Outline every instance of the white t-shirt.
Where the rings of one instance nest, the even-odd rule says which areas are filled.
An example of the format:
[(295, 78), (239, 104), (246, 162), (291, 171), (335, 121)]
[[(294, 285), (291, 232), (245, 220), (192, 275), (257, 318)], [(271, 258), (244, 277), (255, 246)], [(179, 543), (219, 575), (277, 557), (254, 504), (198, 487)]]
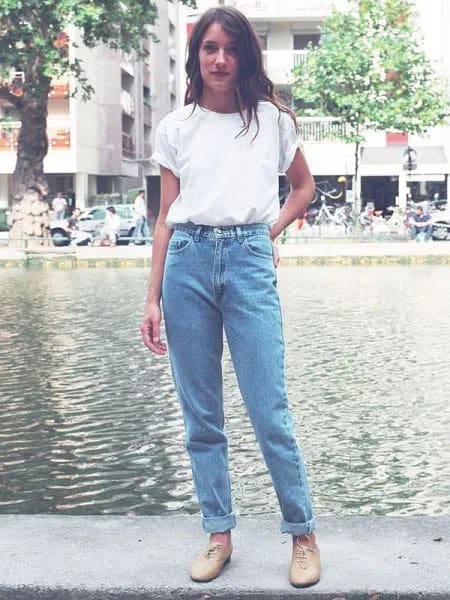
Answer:
[(293, 121), (290, 115), (277, 109), (272, 103), (265, 101), (258, 104), (258, 113), (260, 128), (257, 137), (252, 141), (256, 131), (256, 122), (254, 117), (249, 132), (236, 138), (243, 126), (242, 119), (239, 113), (217, 113), (198, 106), (188, 105), (169, 114), (160, 122), (156, 132), (155, 149), (151, 159), (172, 171), (180, 180), (180, 193), (169, 209), (166, 221), (168, 226), (189, 221), (196, 224), (215, 226), (260, 223), (275, 224), (279, 213), (278, 174), (286, 172), (293, 160), (296, 150), (300, 145)]
[(146, 217), (146, 203), (144, 198), (140, 195), (139, 195), (135, 197), (133, 208), (135, 216), (135, 217), (139, 218), (142, 217)]

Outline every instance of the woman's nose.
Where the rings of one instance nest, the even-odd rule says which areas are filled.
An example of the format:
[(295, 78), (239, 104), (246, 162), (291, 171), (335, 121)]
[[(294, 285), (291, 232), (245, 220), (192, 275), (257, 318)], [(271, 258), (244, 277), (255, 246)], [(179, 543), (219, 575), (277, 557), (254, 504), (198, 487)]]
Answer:
[(222, 64), (226, 62), (225, 58), (225, 54), (224, 50), (219, 48), (219, 49), (216, 55), (216, 63)]

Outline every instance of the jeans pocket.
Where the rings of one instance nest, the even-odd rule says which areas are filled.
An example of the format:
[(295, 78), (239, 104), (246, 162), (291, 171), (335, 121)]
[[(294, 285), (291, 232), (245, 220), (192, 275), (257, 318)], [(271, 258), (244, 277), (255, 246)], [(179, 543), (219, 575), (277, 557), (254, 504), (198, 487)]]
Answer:
[(243, 246), (247, 251), (251, 255), (263, 258), (273, 259), (273, 249), (272, 244), (268, 235), (254, 235), (244, 238)]
[(168, 249), (168, 254), (180, 254), (188, 249), (192, 242), (192, 238), (187, 234), (181, 232), (175, 231), (172, 236), (169, 242)]

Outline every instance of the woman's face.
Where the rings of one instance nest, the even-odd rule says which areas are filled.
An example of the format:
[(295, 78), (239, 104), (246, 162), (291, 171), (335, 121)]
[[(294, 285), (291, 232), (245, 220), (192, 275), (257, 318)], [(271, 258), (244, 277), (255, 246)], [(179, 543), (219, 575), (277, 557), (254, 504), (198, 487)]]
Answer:
[(199, 53), (200, 72), (203, 82), (204, 88), (214, 92), (218, 92), (227, 93), (234, 90), (238, 79), (239, 67), (239, 62), (237, 46), (234, 40), (229, 36), (225, 32), (219, 24), (214, 22), (207, 29), (201, 43)]

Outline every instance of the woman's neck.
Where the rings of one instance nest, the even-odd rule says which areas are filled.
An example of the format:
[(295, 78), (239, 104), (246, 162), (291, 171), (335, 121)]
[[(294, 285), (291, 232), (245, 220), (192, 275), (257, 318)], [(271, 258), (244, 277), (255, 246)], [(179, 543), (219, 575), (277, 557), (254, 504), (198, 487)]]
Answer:
[(208, 110), (220, 113), (233, 113), (238, 111), (234, 91), (230, 94), (216, 94), (209, 92), (206, 90), (203, 94), (199, 101), (199, 105)]

